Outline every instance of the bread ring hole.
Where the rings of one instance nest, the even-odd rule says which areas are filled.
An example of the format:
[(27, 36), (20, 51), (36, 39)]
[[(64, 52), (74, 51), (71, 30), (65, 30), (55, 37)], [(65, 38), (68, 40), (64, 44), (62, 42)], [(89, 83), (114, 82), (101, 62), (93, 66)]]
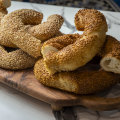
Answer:
[(101, 65), (105, 70), (110, 71), (116, 73), (120, 73), (120, 61), (117, 59), (113, 57), (109, 58), (103, 58), (101, 62)]
[(114, 67), (113, 63), (112, 65), (112, 60), (110, 59), (108, 59), (103, 62), (104, 66), (108, 69), (113, 69)]
[(112, 60), (107, 60), (103, 63), (108, 66), (109, 66), (111, 61)]
[(99, 55), (96, 56), (90, 61), (88, 63), (97, 65), (100, 64), (101, 56), (97, 56)]
[(98, 72), (101, 68), (99, 62), (100, 64), (101, 57), (97, 56), (96, 55), (93, 59), (84, 66), (79, 68), (79, 69), (83, 69), (84, 68), (85, 69), (86, 67), (86, 70), (98, 70)]
[(18, 49), (19, 48), (15, 48), (5, 47), (4, 48), (8, 53), (11, 52), (12, 52)]

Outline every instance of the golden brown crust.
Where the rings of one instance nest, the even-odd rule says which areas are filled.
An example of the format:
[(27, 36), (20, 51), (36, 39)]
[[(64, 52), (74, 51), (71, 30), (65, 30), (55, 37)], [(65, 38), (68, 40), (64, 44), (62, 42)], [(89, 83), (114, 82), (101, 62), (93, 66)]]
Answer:
[[(11, 52), (7, 52), (4, 48), (5, 47), (0, 46), (0, 67), (7, 69), (16, 70), (20, 69), (24, 69), (28, 68), (33, 67), (36, 61), (36, 59), (30, 56), (26, 53), (19, 49)], [(2, 18), (3, 20), (3, 18), (7, 13), (7, 12), (6, 8), (10, 6), (11, 5), (11, 1), (9, 0), (2, 0), (0, 3), (0, 22)], [(5, 41), (8, 34), (5, 33), (7, 32), (2, 33), (4, 32), (0, 32), (0, 44), (4, 42), (4, 39)], [(8, 41), (7, 43), (9, 46), (10, 48), (10, 44), (12, 47), (15, 47), (15, 45)]]
[(106, 20), (103, 14), (100, 12), (94, 9), (82, 9), (78, 11), (75, 16), (75, 25), (78, 31), (79, 30), (84, 30), (84, 33), (88, 32), (86, 33), (89, 33), (97, 30), (101, 27), (100, 26), (104, 24), (105, 26), (105, 31), (107, 32), (108, 27), (107, 29), (107, 27)]
[(101, 71), (97, 70), (85, 69), (87, 68), (80, 69), (70, 72), (65, 72), (55, 73), (54, 75), (50, 75), (48, 71), (45, 66), (44, 60), (42, 59), (41, 59), (37, 61), (34, 67), (34, 72), (36, 79), (38, 79), (40, 83), (41, 83), (47, 86), (57, 88), (65, 91), (72, 92), (78, 94), (89, 94), (94, 93), (107, 89), (112, 86), (118, 82), (117, 79), (118, 79), (116, 75), (115, 74), (106, 72), (102, 70)]
[[(2, 24), (0, 40), (0, 44), (9, 47), (14, 47), (14, 48), (18, 47), (25, 51), (26, 52), (34, 57), (37, 57), (41, 55), (40, 50), (41, 44), (40, 46), (42, 40), (43, 41), (47, 40), (52, 37), (53, 37), (58, 33), (60, 28), (61, 28), (63, 22), (63, 18), (59, 15), (53, 15), (49, 16), (47, 22), (40, 24), (43, 16), (42, 13), (39, 13), (33, 10), (23, 9), (22, 10), (18, 10), (13, 12), (9, 14), (2, 20)], [(9, 22), (12, 22), (10, 25), (3, 25), (4, 24), (9, 24)], [(24, 42), (21, 41), (25, 40), (24, 41)], [(25, 25), (28, 24), (30, 25)], [(32, 21), (33, 19), (33, 23)], [(27, 24), (26, 22), (27, 20)], [(28, 34), (28, 38), (27, 36)], [(22, 42), (22, 46), (21, 44)], [(24, 47), (23, 45), (24, 43)], [(27, 18), (24, 18), (25, 17)], [(11, 20), (12, 18), (12, 21)], [(9, 29), (11, 30), (8, 30)], [(17, 32), (18, 31), (20, 32)], [(20, 34), (22, 35), (19, 35)], [(21, 36), (23, 37), (20, 37)], [(41, 40), (38, 40), (39, 39)]]
[(56, 37), (64, 35), (65, 34), (60, 31), (59, 31), (55, 34), (56, 35), (52, 37)]
[(0, 8), (5, 8), (5, 9), (11, 6), (11, 0), (0, 0)]
[(8, 14), (2, 19), (1, 24), (2, 24), (1, 27), (2, 31), (6, 32), (7, 36), (6, 40), (7, 39), (8, 39), (14, 44), (18, 47), (22, 49), (22, 50), (26, 52), (30, 55), (34, 57), (37, 57), (41, 55), (40, 48), (41, 50), (41, 41), (29, 34), (26, 30), (25, 25), (36, 25), (41, 23), (43, 17), (42, 13), (40, 13), (36, 11), (29, 9), (20, 9), (22, 10), (17, 10), (9, 14)]
[[(65, 40), (64, 36), (57, 37), (56, 39), (50, 40), (51, 42), (48, 41), (44, 43), (41, 50), (45, 61), (46, 67), (51, 74), (53, 74), (58, 71), (71, 71), (76, 69), (84, 65), (92, 59), (99, 51), (103, 45), (104, 42), (106, 37), (107, 25), (105, 18), (102, 13), (101, 13), (96, 10), (81, 10), (75, 15), (77, 16), (80, 14), (81, 21), (84, 21), (85, 18), (86, 22), (81, 25), (80, 28), (86, 28), (83, 30), (85, 30), (82, 36), (78, 35), (79, 37), (74, 40), (74, 43), (68, 45), (63, 47), (63, 49), (58, 50), (55, 44), (56, 42), (56, 44), (63, 41), (67, 42), (67, 37)], [(86, 18), (86, 15), (87, 17), (89, 13), (93, 13), (91, 15), (91, 17)], [(70, 36), (68, 34), (68, 38), (71, 39), (70, 37), (72, 36), (72, 35)], [(55, 42), (56, 40), (57, 39), (60, 41)], [(91, 23), (95, 25), (93, 25), (91, 27)], [(54, 46), (53, 44), (54, 42)], [(76, 19), (75, 20), (76, 22)], [(74, 36), (74, 33), (73, 35)], [(65, 36), (66, 38), (66, 35)]]
[(115, 57), (120, 60), (120, 41), (119, 41), (115, 38), (109, 35), (107, 35), (106, 38), (106, 40), (101, 51), (100, 55), (103, 57), (107, 55), (107, 54), (111, 54), (114, 58)]
[[(17, 48), (19, 48), (9, 40), (9, 38), (10, 40), (9, 35), (5, 30), (1, 29), (0, 30), (0, 45), (8, 47)], [(30, 25), (26, 25), (25, 28), (26, 31), (28, 31), (28, 29), (32, 26)]]
[[(11, 5), (11, 0), (1, 0), (0, 3), (0, 28), (1, 26), (1, 21), (4, 16), (8, 13), (7, 8), (8, 7)], [(16, 46), (6, 39), (7, 34), (5, 34), (6, 32), (1, 31), (1, 28), (0, 30), (0, 45), (3, 45), (11, 47), (16, 47)]]
[[(15, 46), (11, 41), (8, 40), (10, 39), (8, 37), (10, 36), (7, 37), (8, 34), (4, 31), (2, 30), (0, 30), (0, 45), (2, 45), (8, 47), (17, 48), (16, 44)], [(56, 37), (64, 35), (65, 34), (59, 31), (53, 36), (53, 38)], [(28, 25), (26, 26), (25, 27), (26, 31), (28, 31), (28, 29), (32, 26)], [(46, 40), (47, 40), (47, 39), (46, 38)]]
[[(7, 9), (11, 4), (11, 0), (0, 0), (0, 22), (1, 20), (8, 12)], [(2, 23), (0, 23), (0, 24), (1, 24)]]
[(1, 68), (13, 70), (24, 69), (28, 68), (33, 67), (36, 61), (37, 60), (26, 53), (24, 52), (20, 49), (15, 50), (15, 51), (8, 52), (3, 48), (5, 47), (0, 46), (0, 66)]
[(44, 41), (50, 38), (51, 38), (58, 32), (62, 25), (64, 21), (64, 18), (63, 20), (62, 16), (56, 14), (54, 15), (49, 16), (46, 22), (44, 22), (41, 24), (34, 26), (29, 29), (29, 33), (35, 37), (41, 40), (42, 41)]
[(0, 45), (2, 45), (8, 47), (17, 48), (16, 44), (15, 46), (10, 40), (9, 42), (9, 36), (4, 30), (3, 32), (0, 28)]
[(0, 22), (2, 18), (8, 13), (6, 8), (0, 8)]
[(100, 63), (102, 67), (104, 70), (116, 73), (119, 73), (120, 75), (120, 42), (116, 39), (113, 37), (109, 35), (107, 35), (105, 44), (104, 45), (100, 53), (100, 54), (102, 57), (102, 59)]
[[(78, 38), (82, 37), (78, 34), (64, 34), (66, 35), (61, 35), (54, 38), (50, 39), (49, 40), (45, 42), (43, 47), (50, 44), (54, 44), (52, 45), (56, 44), (63, 45), (61, 46), (65, 47), (69, 45), (74, 43), (77, 39)], [(52, 46), (55, 47), (57, 48), (57, 46)]]

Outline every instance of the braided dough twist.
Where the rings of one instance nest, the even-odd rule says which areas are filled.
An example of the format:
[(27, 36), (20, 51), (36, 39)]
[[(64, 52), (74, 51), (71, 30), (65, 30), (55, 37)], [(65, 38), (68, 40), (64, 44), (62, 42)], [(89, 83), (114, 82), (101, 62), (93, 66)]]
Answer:
[[(82, 36), (77, 38), (76, 39), (74, 42), (66, 46), (59, 50), (54, 44), (59, 44), (60, 47), (62, 42), (56, 42), (57, 40), (62, 41), (62, 39), (66, 39), (66, 43), (67, 42), (66, 35), (64, 36), (58, 37), (49, 41), (45, 42), (42, 47), (42, 52), (46, 66), (48, 70), (51, 74), (53, 74), (58, 71), (71, 71), (76, 69), (84, 65), (94, 57), (99, 51), (101, 47), (102, 47), (106, 37), (107, 25), (106, 20), (103, 14), (96, 10), (84, 9), (83, 10), (79, 10), (77, 14), (75, 16), (75, 20), (76, 28), (79, 30), (84, 30), (84, 32)], [(71, 36), (68, 35), (68, 37), (71, 37)], [(68, 38), (70, 39), (72, 38)]]
[[(30, 55), (34, 57), (42, 56), (40, 51), (41, 47), (41, 40), (45, 40), (55, 35), (59, 30), (63, 22), (63, 18), (61, 16), (57, 15), (53, 15), (49, 17), (47, 22), (42, 24), (46, 25), (46, 27), (41, 24), (40, 24), (43, 17), (42, 13), (40, 13), (36, 11), (28, 9), (20, 9), (22, 10), (17, 10), (7, 15), (3, 18), (1, 22), (2, 24), (1, 28), (4, 33), (5, 31), (7, 35), (8, 33), (7, 37), (10, 41), (18, 47), (22, 49), (22, 50), (26, 52)], [(51, 22), (51, 26), (52, 26), (57, 29), (53, 29), (54, 32), (51, 33), (51, 28), (49, 31), (49, 26)], [(28, 26), (24, 26), (26, 25), (37, 25), (32, 27)], [(39, 36), (39, 39), (36, 39), (38, 38)], [(35, 38), (36, 36), (37, 38)], [(56, 19), (53, 19), (54, 18)], [(39, 32), (40, 31), (42, 32)]]
[(108, 35), (107, 34), (106, 41), (103, 48), (101, 52), (101, 56), (103, 57), (101, 60), (100, 64), (104, 70), (120, 74), (120, 42), (113, 37)]
[(89, 94), (99, 92), (103, 90), (107, 89), (112, 86), (119, 82), (118, 81), (119, 77), (112, 73), (108, 73), (108, 72), (102, 70), (98, 70), (90, 69), (91, 68), (94, 68), (94, 65), (90, 67), (90, 68), (84, 67), (82, 69), (74, 70), (76, 71), (63, 72), (55, 73), (54, 75), (50, 75), (48, 71), (45, 66), (44, 60), (42, 59), (41, 59), (37, 61), (34, 67), (34, 72), (36, 79), (38, 79), (40, 83), (41, 83), (47, 86), (57, 88), (65, 91), (72, 92), (78, 94)]

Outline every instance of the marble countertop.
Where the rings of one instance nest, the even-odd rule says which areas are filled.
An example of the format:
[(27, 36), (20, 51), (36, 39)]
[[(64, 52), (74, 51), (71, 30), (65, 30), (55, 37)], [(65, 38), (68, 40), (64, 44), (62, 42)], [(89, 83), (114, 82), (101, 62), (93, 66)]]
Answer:
[[(0, 84), (0, 120), (48, 120), (54, 120), (56, 119), (55, 118), (49, 105), (43, 102), (39, 101), (19, 92), (2, 84)], [(61, 29), (62, 32), (67, 34), (70, 33), (83, 33), (81, 32), (76, 31), (74, 24), (74, 19), (75, 13), (80, 9), (78, 8), (62, 7), (56, 6), (37, 4), (18, 2), (12, 2), (12, 6), (7, 11), (11, 12), (15, 10), (24, 8), (33, 9), (40, 11), (44, 14), (44, 18), (43, 21), (45, 21), (49, 15), (55, 14), (59, 14), (63, 16), (65, 20), (65, 21)], [(67, 117), (71, 120), (120, 120), (120, 110), (109, 111), (103, 112), (92, 111), (80, 106), (75, 106), (77, 107), (70, 107), (66, 108), (63, 110), (58, 112), (57, 115), (54, 113), (56, 117), (60, 116), (58, 117), (60, 118), (56, 118), (58, 120), (64, 120), (62, 119), (68, 120)], [(107, 33), (108, 34), (113, 36), (119, 40), (120, 40), (120, 13), (118, 12), (101, 11), (106, 17), (108, 23), (109, 29)], [(110, 96), (119, 96), (120, 94), (120, 85), (118, 85), (112, 89), (109, 95)]]

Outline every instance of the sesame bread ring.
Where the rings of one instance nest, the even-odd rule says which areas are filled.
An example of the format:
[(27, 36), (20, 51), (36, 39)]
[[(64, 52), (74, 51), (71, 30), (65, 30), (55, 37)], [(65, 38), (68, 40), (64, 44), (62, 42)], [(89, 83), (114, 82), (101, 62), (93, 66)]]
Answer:
[[(104, 42), (106, 37), (107, 25), (106, 20), (103, 14), (96, 10), (84, 9), (83, 10), (79, 10), (77, 14), (75, 16), (75, 23), (78, 30), (84, 30), (83, 36), (76, 38), (75, 42), (66, 46), (62, 49), (58, 50), (55, 46), (52, 46), (52, 43), (57, 44), (59, 44), (59, 47), (62, 43), (62, 42), (57, 43), (57, 42), (55, 43), (54, 40), (59, 39), (61, 42), (63, 38), (64, 40), (64, 36), (59, 36), (61, 37), (56, 38), (50, 43), (48, 43), (48, 41), (44, 43), (41, 50), (43, 55), (46, 66), (48, 70), (51, 74), (53, 74), (58, 71), (71, 71), (76, 69), (84, 65), (92, 59), (99, 51), (103, 45)], [(66, 41), (67, 43), (67, 38)], [(66, 35), (65, 36), (66, 38)]]
[(103, 58), (101, 60), (100, 64), (102, 68), (106, 71), (108, 71), (120, 74), (120, 42), (113, 37), (108, 35), (107, 34), (106, 41), (102, 50), (101, 54)]
[(34, 37), (25, 30), (26, 29), (25, 25), (37, 25), (41, 23), (43, 16), (43, 14), (34, 10), (28, 9), (20, 9), (22, 10), (17, 10), (11, 13), (6, 15), (1, 21), (1, 29), (7, 33), (7, 36), (5, 37), (9, 38), (10, 41), (18, 47), (22, 49), (22, 50), (26, 52), (30, 55), (34, 57), (37, 57), (41, 55), (41, 51), (40, 53), (41, 47), (41, 41), (38, 39)]
[[(11, 4), (11, 0), (1, 0), (0, 3), (0, 28), (1, 26), (1, 21), (4, 16), (8, 13), (7, 9)], [(1, 31), (1, 28), (0, 31), (0, 45), (3, 45), (11, 47), (15, 47), (17, 46), (12, 43), (7, 39), (6, 38), (7, 35), (6, 32)]]
[(37, 61), (34, 67), (34, 74), (37, 80), (38, 78), (39, 82), (47, 86), (60, 89), (65, 91), (72, 92), (78, 94), (89, 94), (99, 92), (109, 88), (110, 87), (114, 85), (118, 82), (118, 76), (117, 76), (113, 73), (111, 73), (101, 70), (95, 68), (94, 70), (94, 65), (89, 68), (84, 68), (84, 67), (74, 71), (64, 72), (55, 73), (54, 75), (50, 75), (48, 71), (45, 66), (44, 60), (42, 59), (41, 59)]
[[(8, 37), (8, 38), (4, 39), (4, 35), (1, 36), (2, 39), (3, 37), (2, 44), (2, 45), (6, 46), (10, 40), (13, 44), (9, 47), (12, 47), (14, 43), (17, 47), (21, 48), (21, 49), (29, 54), (34, 57), (37, 57), (41, 55), (40, 49), (41, 45), (41, 40), (45, 39), (44, 40), (44, 41), (55, 35), (59, 30), (63, 22), (63, 18), (59, 15), (53, 15), (49, 17), (47, 22), (40, 24), (43, 16), (41, 15), (43, 14), (36, 11), (27, 9), (21, 9), (23, 10), (18, 10), (11, 13), (7, 15), (3, 18), (1, 22), (2, 22), (2, 28), (1, 28), (3, 32), (0, 33), (6, 33)], [(26, 24), (29, 25), (35, 25), (31, 27), (30, 26), (27, 30), (25, 27)], [(39, 37), (40, 40), (36, 39)], [(36, 22), (32, 22), (32, 21), (36, 21)], [(14, 24), (18, 23), (17, 24), (17, 25)], [(29, 37), (26, 36), (28, 35)], [(11, 20), (12, 18), (12, 22)], [(9, 29), (10, 27), (10, 31)], [(37, 21), (36, 20), (37, 18)], [(26, 22), (27, 20), (27, 23)], [(4, 25), (5, 24), (7, 25)], [(39, 32), (40, 31), (42, 32)], [(6, 42), (6, 45), (5, 44)]]
[(0, 22), (1, 20), (7, 13), (7, 9), (5, 8), (1, 8), (0, 6)]
[(56, 35), (52, 37), (56, 37), (64, 35), (65, 34), (60, 31), (59, 31), (55, 34)]
[[(2, 45), (8, 47), (17, 48), (17, 46), (13, 44), (13, 43), (9, 41), (9, 38), (6, 38), (7, 34), (5, 31), (4, 32), (0, 32), (0, 45)], [(52, 37), (56, 37), (64, 35), (63, 34), (63, 33), (59, 31)], [(26, 26), (26, 30), (29, 30), (27, 29), (31, 26), (27, 25), (29, 26)], [(43, 44), (43, 43), (42, 42), (42, 44)]]
[[(62, 35), (61, 37), (61, 35), (57, 37), (50, 39), (46, 42), (45, 41), (43, 48), (45, 45), (46, 48), (44, 50), (42, 49), (41, 53), (42, 52), (43, 53), (43, 57), (47, 56), (49, 48), (48, 46), (48, 50), (46, 46), (49, 45), (50, 45), (55, 48), (60, 50), (61, 49), (69, 45), (74, 43), (77, 39), (78, 38), (82, 37), (78, 34), (65, 34), (67, 35)], [(53, 51), (54, 53), (54, 48)], [(52, 50), (51, 53), (52, 55)]]
[[(59, 29), (60, 29), (63, 23), (63, 18), (59, 15), (55, 15), (57, 14), (53, 15), (52, 15), (48, 17), (47, 21), (41, 24), (36, 25), (32, 26), (34, 25), (30, 26), (31, 25), (24, 26), (26, 27), (25, 30), (31, 34), (33, 36), (41, 40), (41, 42), (43, 42), (49, 39), (50, 38), (54, 37), (55, 36), (59, 33)], [(0, 44), (8, 47), (14, 47), (14, 48), (17, 46), (15, 45), (11, 42), (10, 42), (9, 38), (6, 38), (6, 31), (2, 30), (0, 33)]]
[(11, 0), (0, 0), (0, 8), (7, 8), (11, 6)]
[(11, 0), (0, 0), (0, 22), (2, 18), (8, 13), (7, 8), (10, 7), (11, 3)]
[[(8, 34), (5, 30), (1, 29), (0, 30), (0, 45), (7, 47), (18, 48), (18, 47), (9, 40), (10, 38)], [(26, 25), (25, 28), (25, 30), (29, 30), (28, 29), (30, 26), (31, 25)]]
[[(2, 45), (8, 47), (17, 48), (17, 46), (10, 41), (9, 42), (9, 38), (5, 37), (7, 36), (7, 33), (5, 31), (1, 31), (3, 32), (0, 32), (0, 45)], [(58, 31), (52, 38), (64, 35), (62, 32)], [(28, 25), (26, 27), (25, 25), (27, 32), (28, 30), (28, 29), (32, 26)], [(47, 40), (47, 39), (46, 38), (46, 40)], [(42, 43), (43, 43), (43, 42), (42, 41)]]
[(44, 41), (50, 38), (51, 38), (58, 32), (62, 25), (64, 21), (63, 17), (59, 15), (56, 14), (54, 15), (49, 16), (46, 22), (43, 22), (43, 23), (30, 28), (29, 31), (30, 34), (39, 39), (42, 41)]
[(13, 70), (24, 69), (28, 68), (33, 67), (36, 61), (37, 60), (26, 53), (24, 52), (20, 49), (15, 50), (10, 52), (7, 52), (4, 47), (0, 46), (0, 66), (1, 68)]

